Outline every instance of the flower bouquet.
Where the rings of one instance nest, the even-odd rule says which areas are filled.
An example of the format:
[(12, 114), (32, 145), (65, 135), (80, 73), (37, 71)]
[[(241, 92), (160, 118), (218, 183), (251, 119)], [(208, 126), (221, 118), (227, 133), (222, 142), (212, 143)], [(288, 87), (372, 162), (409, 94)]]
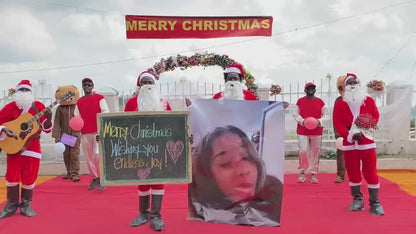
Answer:
[(9, 90), (8, 88), (8, 96), (10, 97), (11, 96), (16, 92), (14, 88), (10, 88)]
[(368, 92), (373, 98), (380, 97), (382, 96), (385, 90), (385, 83), (381, 80), (372, 80), (367, 83), (367, 88)]
[(277, 85), (272, 84), (270, 88), (270, 94), (271, 96), (275, 96), (281, 93), (282, 89), (281, 86), (276, 84)]
[(365, 114), (361, 114), (356, 118), (352, 127), (351, 130), (354, 133), (360, 133), (360, 132), (367, 138), (371, 140), (374, 140), (374, 135), (376, 127), (377, 124), (375, 119), (373, 118), (371, 114), (367, 113)]

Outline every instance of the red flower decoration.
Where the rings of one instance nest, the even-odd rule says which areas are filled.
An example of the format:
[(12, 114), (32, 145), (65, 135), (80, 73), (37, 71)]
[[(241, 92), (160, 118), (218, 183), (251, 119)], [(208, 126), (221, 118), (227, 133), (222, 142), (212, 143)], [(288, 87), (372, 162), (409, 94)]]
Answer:
[(364, 129), (375, 129), (376, 125), (377, 125), (376, 121), (372, 116), (371, 114), (367, 113), (365, 114), (360, 114), (356, 119), (354, 122), (355, 125), (357, 125), (357, 127)]
[(272, 84), (270, 88), (270, 94), (271, 96), (275, 96), (281, 93), (282, 89), (280, 85), (276, 84), (277, 85)]
[(9, 90), (8, 88), (8, 96), (14, 95), (13, 94), (17, 91), (13, 88), (10, 88)]
[(372, 80), (367, 83), (367, 88), (371, 89), (375, 91), (384, 91), (385, 85), (385, 83), (381, 80)]

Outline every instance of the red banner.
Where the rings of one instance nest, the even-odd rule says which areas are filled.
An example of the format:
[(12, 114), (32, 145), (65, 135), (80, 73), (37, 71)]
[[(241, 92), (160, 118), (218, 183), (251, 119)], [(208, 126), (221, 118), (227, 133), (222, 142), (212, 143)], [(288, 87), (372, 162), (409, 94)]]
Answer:
[(209, 38), (232, 37), (257, 36), (271, 36), (273, 19), (272, 17), (188, 17), (166, 16), (146, 16), (126, 15), (126, 31), (127, 39), (138, 39), (145, 38), (149, 39), (178, 38)]

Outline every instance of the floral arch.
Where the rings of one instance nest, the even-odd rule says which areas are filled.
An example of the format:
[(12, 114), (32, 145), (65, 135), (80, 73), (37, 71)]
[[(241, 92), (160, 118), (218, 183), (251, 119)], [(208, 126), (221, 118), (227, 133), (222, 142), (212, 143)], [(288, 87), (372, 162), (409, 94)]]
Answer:
[[(179, 67), (182, 70), (195, 66), (201, 66), (205, 67), (217, 65), (225, 69), (232, 64), (240, 64), (226, 55), (221, 55), (213, 53), (197, 53), (191, 56), (185, 56), (181, 55), (171, 56), (166, 59), (162, 58), (160, 61), (155, 63), (152, 67), (147, 69), (147, 71), (154, 75), (156, 79), (159, 79), (161, 73), (174, 70)], [(247, 89), (251, 91), (258, 97), (257, 91), (258, 87), (255, 83), (255, 79), (253, 75), (243, 67), (245, 75), (242, 82), (246, 85)]]

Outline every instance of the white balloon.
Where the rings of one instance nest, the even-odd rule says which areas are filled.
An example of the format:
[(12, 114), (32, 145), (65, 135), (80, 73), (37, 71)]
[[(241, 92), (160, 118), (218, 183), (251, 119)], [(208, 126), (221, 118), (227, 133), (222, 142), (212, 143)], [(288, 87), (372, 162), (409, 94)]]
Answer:
[(63, 154), (65, 150), (65, 145), (63, 143), (59, 142), (57, 142), (56, 144), (55, 142), (54, 149), (57, 154)]
[(335, 145), (338, 150), (342, 150), (343, 143), (343, 139), (344, 138), (340, 137), (336, 139), (335, 144)]

